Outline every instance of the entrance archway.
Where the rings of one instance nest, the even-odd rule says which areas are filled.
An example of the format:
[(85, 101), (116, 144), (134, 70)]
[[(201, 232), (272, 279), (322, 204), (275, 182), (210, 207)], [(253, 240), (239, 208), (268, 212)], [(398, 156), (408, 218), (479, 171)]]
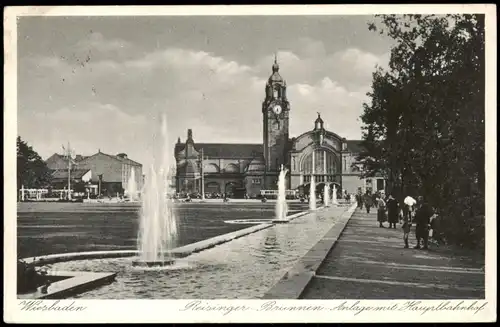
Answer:
[(205, 184), (205, 188), (204, 191), (207, 193), (214, 194), (212, 193), (220, 194), (221, 192), (220, 184), (217, 182), (209, 182)]
[(230, 194), (234, 193), (234, 190), (241, 187), (241, 184), (236, 182), (227, 182), (225, 185), (225, 193)]
[[(339, 169), (340, 165), (339, 160), (336, 154), (330, 150), (325, 148), (318, 148), (306, 154), (301, 160), (300, 167), (300, 171), (306, 176), (313, 174), (317, 176), (322, 175), (326, 176), (329, 175), (335, 175)], [(318, 178), (315, 179), (318, 181)]]

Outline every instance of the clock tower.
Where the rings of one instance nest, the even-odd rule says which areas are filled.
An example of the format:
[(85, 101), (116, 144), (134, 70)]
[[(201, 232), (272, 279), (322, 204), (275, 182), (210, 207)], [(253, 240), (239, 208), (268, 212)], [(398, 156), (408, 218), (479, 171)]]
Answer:
[[(266, 165), (266, 175), (272, 176), (277, 175), (282, 164), (287, 165), (286, 155), (289, 133), (289, 115), (290, 105), (287, 99), (286, 92), (286, 83), (279, 73), (279, 66), (275, 55), (275, 60), (272, 69), (272, 74), (269, 78), (265, 88), (265, 99), (262, 104), (263, 122), (263, 133), (264, 157)], [(264, 185), (269, 189), (273, 185)], [(272, 184), (272, 182), (266, 182), (266, 184)]]

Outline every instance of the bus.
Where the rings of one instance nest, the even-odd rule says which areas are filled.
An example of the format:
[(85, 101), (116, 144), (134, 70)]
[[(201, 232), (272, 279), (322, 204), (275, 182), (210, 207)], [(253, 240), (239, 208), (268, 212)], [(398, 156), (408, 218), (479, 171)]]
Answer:
[[(273, 199), (277, 199), (279, 191), (277, 190), (261, 190), (260, 193), (261, 198)], [(287, 199), (298, 199), (298, 190), (285, 190), (286, 198)]]

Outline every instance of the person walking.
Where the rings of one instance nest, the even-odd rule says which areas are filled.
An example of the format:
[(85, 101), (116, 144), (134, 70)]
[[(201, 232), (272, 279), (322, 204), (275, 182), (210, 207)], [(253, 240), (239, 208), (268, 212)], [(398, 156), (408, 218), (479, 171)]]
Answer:
[(396, 223), (398, 222), (399, 218), (399, 206), (397, 201), (391, 194), (388, 198), (387, 203), (388, 218), (389, 224), (389, 228), (396, 228)]
[(356, 195), (356, 199), (358, 208), (361, 209), (363, 208), (363, 196), (360, 189), (359, 191), (358, 189), (358, 193)]
[(383, 224), (387, 219), (386, 218), (386, 204), (383, 198), (381, 196), (377, 201), (377, 220), (379, 223), (379, 227), (384, 227)]
[(370, 211), (370, 210), (373, 204), (372, 199), (372, 197), (369, 191), (367, 190), (364, 196), (363, 200), (366, 210), (366, 211), (369, 215)]
[(410, 208), (412, 208), (406, 204), (404, 204), (403, 207), (403, 223), (402, 227), (403, 231), (404, 248), (409, 248), (409, 246), (408, 239), (412, 224), (411, 221), (411, 212)]
[(418, 249), (422, 248), (420, 245), (422, 240), (423, 245), (422, 249), (428, 249), (429, 228), (430, 220), (434, 213), (431, 207), (425, 200), (423, 196), (419, 196), (417, 203), (418, 207), (415, 212), (416, 232), (417, 245), (413, 248)]
[(371, 197), (372, 197), (372, 202), (374, 207), (377, 208), (378, 206), (378, 201), (379, 195), (378, 197), (378, 192), (374, 192), (376, 193), (373, 193)]

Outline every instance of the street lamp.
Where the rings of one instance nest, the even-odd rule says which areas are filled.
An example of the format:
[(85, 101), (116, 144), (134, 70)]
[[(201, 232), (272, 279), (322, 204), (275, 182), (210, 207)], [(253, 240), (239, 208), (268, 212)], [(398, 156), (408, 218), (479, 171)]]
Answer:
[(201, 149), (200, 167), (201, 175), (201, 199), (204, 200), (205, 200), (204, 183), (204, 151), (205, 150)]

